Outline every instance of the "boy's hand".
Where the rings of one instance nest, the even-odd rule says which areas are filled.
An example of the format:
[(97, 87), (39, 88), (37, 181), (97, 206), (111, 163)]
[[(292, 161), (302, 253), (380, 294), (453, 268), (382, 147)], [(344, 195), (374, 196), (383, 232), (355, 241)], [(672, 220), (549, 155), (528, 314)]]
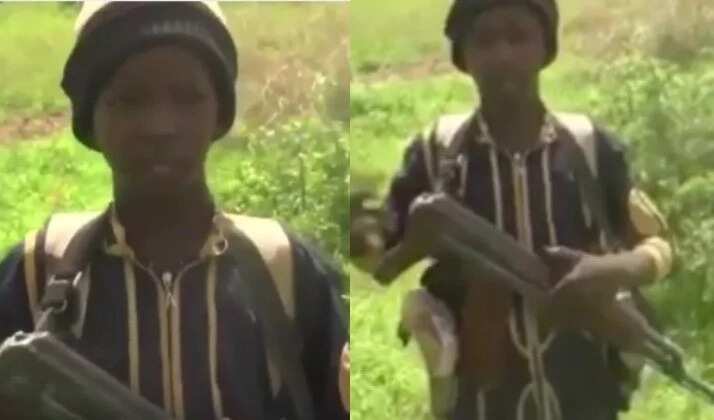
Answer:
[(552, 301), (555, 305), (563, 304), (567, 306), (601, 306), (612, 302), (619, 290), (637, 287), (647, 282), (652, 275), (652, 262), (642, 253), (628, 251), (616, 254), (598, 255), (590, 254), (564, 247), (552, 247), (545, 250), (545, 261), (551, 268), (557, 282), (551, 293)]

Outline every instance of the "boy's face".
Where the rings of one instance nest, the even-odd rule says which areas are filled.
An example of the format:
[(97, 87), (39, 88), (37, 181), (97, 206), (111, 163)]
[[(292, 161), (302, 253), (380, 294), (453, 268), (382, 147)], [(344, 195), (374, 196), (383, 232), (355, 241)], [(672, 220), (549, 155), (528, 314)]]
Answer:
[(156, 47), (129, 57), (120, 67), (99, 96), (94, 115), (94, 138), (113, 172), (115, 184), (134, 192), (164, 195), (174, 193), (184, 187), (202, 179), (205, 159), (217, 129), (218, 113), (218, 101), (208, 70), (202, 61), (185, 49), (169, 45)]
[(546, 50), (543, 29), (540, 21), (533, 11), (522, 5), (496, 6), (476, 16), (462, 43), (463, 62), (467, 70), (475, 80), (482, 94), (488, 97), (498, 97), (505, 100), (527, 93), (537, 80), (538, 75), (546, 60)]

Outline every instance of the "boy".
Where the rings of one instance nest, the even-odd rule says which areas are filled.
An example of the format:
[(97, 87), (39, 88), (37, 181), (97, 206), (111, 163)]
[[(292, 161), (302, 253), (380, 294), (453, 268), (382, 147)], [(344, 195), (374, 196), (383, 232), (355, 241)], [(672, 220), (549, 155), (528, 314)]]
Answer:
[[(112, 171), (114, 200), (103, 214), (88, 218), (53, 217), (44, 228), (28, 236), (0, 265), (0, 340), (18, 331), (46, 330), (70, 336), (77, 352), (177, 419), (345, 419), (349, 416), (340, 401), (339, 368), (347, 331), (339, 315), (339, 274), (326, 260), (274, 221), (225, 214), (216, 207), (206, 182), (205, 161), (210, 146), (229, 131), (235, 115), (236, 48), (216, 2), (87, 2), (79, 16), (79, 36), (65, 67), (62, 86), (72, 103), (72, 127), (78, 141), (102, 154)], [(60, 290), (62, 273), (58, 268), (81, 241), (86, 243), (77, 253), (86, 262), (77, 268), (75, 300), (47, 301), (48, 291)], [(274, 303), (269, 309), (253, 295), (243, 293), (258, 281), (275, 282)], [(53, 307), (61, 314), (68, 308), (75, 315), (67, 323), (48, 324), (43, 312)], [(296, 393), (288, 377), (301, 378), (302, 388)], [(275, 336), (298, 337), (288, 344), (270, 339)], [(278, 360), (282, 356), (293, 361), (289, 373)], [(274, 313), (275, 319), (288, 320), (278, 326), (265, 316)], [(0, 411), (12, 409), (5, 403)]]
[[(632, 186), (621, 144), (583, 117), (566, 117), (550, 112), (539, 93), (539, 73), (557, 57), (558, 10), (554, 0), (455, 0), (446, 21), (446, 35), (451, 41), (452, 61), (458, 69), (473, 79), (480, 97), (480, 107), (468, 115), (441, 117), (430, 132), (417, 136), (406, 151), (403, 166), (392, 181), (387, 202), (387, 221), (383, 234), (363, 217), (352, 241), (359, 264), (370, 271), (383, 252), (402, 241), (410, 207), (419, 196), (439, 185), (440, 156), (448, 148), (458, 166), (445, 185), (462, 204), (510, 235), (554, 267), (573, 267), (555, 281), (553, 307), (579, 299), (586, 305), (597, 299), (611, 300), (619, 290), (647, 285), (666, 275), (671, 265), (671, 247), (659, 237), (665, 224), (644, 195)], [(404, 304), (402, 323), (423, 347), (432, 386), (432, 408), (436, 417), (455, 420), (614, 420), (627, 403), (616, 370), (623, 365), (619, 354), (587, 334), (544, 327), (539, 315), (521, 296), (479, 280), (464, 282), (460, 263), (441, 258), (426, 271), (423, 281), (425, 289), (410, 293)], [(581, 195), (568, 158), (566, 144), (582, 134), (589, 130), (592, 148), (585, 153), (603, 193), (605, 215), (624, 250), (606, 255), (601, 239), (604, 230)], [(458, 346), (448, 346), (457, 338)]]

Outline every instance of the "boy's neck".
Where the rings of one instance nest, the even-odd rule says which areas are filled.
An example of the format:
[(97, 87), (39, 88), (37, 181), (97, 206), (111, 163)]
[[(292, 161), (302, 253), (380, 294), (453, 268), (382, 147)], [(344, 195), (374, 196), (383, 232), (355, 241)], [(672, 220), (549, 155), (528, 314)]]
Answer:
[(211, 229), (215, 212), (215, 205), (206, 183), (199, 184), (183, 189), (174, 195), (139, 197), (127, 193), (115, 195), (115, 208), (121, 223), (126, 232), (126, 239), (129, 245), (142, 260), (146, 260), (158, 266), (169, 267), (198, 255)]
[(530, 150), (539, 140), (545, 116), (546, 109), (538, 94), (534, 93), (507, 100), (500, 98), (492, 98), (482, 97), (481, 111), (496, 144), (512, 153), (518, 153)]

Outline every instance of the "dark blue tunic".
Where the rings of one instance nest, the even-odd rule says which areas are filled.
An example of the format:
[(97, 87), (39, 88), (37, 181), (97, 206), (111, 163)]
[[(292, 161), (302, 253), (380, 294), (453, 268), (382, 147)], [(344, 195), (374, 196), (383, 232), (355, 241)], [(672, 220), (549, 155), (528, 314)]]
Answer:
[[(138, 338), (138, 354), (139, 374), (137, 386), (143, 396), (159, 407), (188, 420), (217, 419), (217, 403), (222, 411), (222, 418), (266, 420), (295, 419), (292, 406), (284, 387), (275, 398), (271, 392), (263, 334), (249, 302), (236, 302), (227, 289), (232, 282), (246, 281), (224, 255), (206, 259), (186, 270), (169, 294), (158, 276), (131, 264), (133, 282), (127, 282), (126, 260), (109, 251), (116, 238), (108, 227), (102, 240), (107, 244), (90, 259), (91, 281), (84, 324), (78, 351), (127, 385), (131, 382), (129, 340), (131, 318), (136, 320), (135, 334)], [(340, 313), (340, 274), (325, 258), (289, 233), (294, 267), (296, 323), (304, 342), (301, 357), (319, 419), (347, 419), (338, 394), (337, 375), (341, 350), (347, 338), (346, 324)], [(23, 245), (14, 248), (0, 266), (0, 341), (20, 330), (33, 331), (33, 322), (24, 275)], [(211, 346), (208, 328), (209, 316), (215, 326), (215, 344)], [(213, 262), (216, 281), (209, 287), (208, 272)], [(43, 278), (43, 264), (37, 261), (38, 279)], [(42, 294), (44, 282), (38, 281), (38, 296)], [(215, 368), (211, 370), (211, 359), (215, 360)]]
[[(535, 405), (540, 401), (552, 420), (613, 420), (625, 402), (619, 390), (619, 384), (611, 362), (612, 354), (603, 344), (595, 342), (582, 333), (560, 333), (540, 330), (530, 312), (518, 296), (514, 296), (509, 323), (509, 345), (520, 360), (512, 366), (507, 381), (496, 388), (484, 391), (477, 388), (475, 379), (459, 374), (460, 387), (456, 410), (451, 420), (536, 420)], [(568, 135), (564, 128), (556, 125), (555, 136), (542, 140), (526, 154), (513, 155), (502, 149), (475, 124), (468, 131), (460, 151), (466, 159), (465, 185), (453, 185), (453, 191), (462, 188), (464, 205), (537, 252), (547, 245), (563, 245), (577, 249), (591, 251), (598, 246), (599, 230), (581, 199), (572, 168), (555, 162), (562, 162), (564, 136)], [(632, 187), (623, 148), (620, 143), (601, 130), (595, 129), (599, 179), (604, 191), (608, 215), (617, 234), (631, 242), (633, 230), (628, 215), (628, 197)], [(401, 241), (405, 228), (409, 206), (416, 197), (431, 189), (425, 155), (424, 138), (421, 134), (407, 147), (402, 167), (392, 181), (388, 199), (391, 225), (388, 243), (391, 247)], [(458, 320), (465, 293), (461, 286), (428, 283), (428, 275), (424, 277), (427, 290), (450, 305)], [(429, 149), (433, 157), (437, 149), (432, 138)], [(453, 182), (460, 183), (458, 175)]]

